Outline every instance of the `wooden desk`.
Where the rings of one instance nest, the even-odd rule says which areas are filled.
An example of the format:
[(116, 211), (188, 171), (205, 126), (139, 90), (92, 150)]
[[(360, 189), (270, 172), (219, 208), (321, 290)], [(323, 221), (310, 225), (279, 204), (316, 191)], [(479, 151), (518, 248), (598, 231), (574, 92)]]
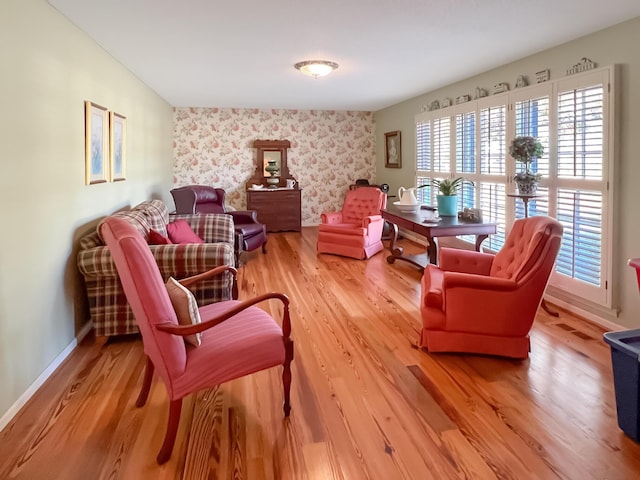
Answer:
[[(479, 251), (481, 243), (491, 234), (495, 234), (498, 226), (494, 223), (475, 223), (459, 219), (455, 217), (441, 217), (439, 221), (428, 220), (432, 214), (427, 210), (419, 210), (415, 213), (403, 213), (392, 205), (381, 211), (382, 217), (391, 224), (393, 228), (389, 248), (391, 252), (386, 261), (391, 264), (398, 260), (406, 261), (423, 270), (428, 263), (437, 264), (437, 244), (435, 238), (440, 237), (464, 235), (476, 235), (475, 249)], [(396, 245), (398, 237), (398, 226), (428, 238), (427, 253), (415, 255), (403, 255), (403, 247)]]

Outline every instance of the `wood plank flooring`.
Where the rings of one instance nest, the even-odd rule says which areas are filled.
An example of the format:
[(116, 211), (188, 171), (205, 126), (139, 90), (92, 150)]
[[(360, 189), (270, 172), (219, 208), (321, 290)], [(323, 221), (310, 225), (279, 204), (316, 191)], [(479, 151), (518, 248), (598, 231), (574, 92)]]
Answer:
[[(291, 417), (282, 418), (281, 368), (271, 369), (185, 398), (175, 450), (169, 463), (159, 467), (154, 461), (164, 435), (168, 411), (166, 390), (156, 377), (146, 407), (135, 408), (144, 364), (141, 340), (135, 336), (123, 339), (87, 339), (0, 434), (0, 479), (329, 479), (640, 479), (640, 446), (623, 434), (617, 426), (609, 347), (602, 341), (602, 329), (563, 311), (557, 319), (540, 310), (532, 334), (532, 351), (529, 360), (517, 361), (472, 355), (432, 354), (414, 347), (419, 335), (419, 272), (408, 264), (386, 264), (386, 251), (365, 262), (315, 253), (316, 228), (304, 228), (302, 233), (270, 234), (266, 256), (258, 251), (246, 254), (239, 275), (241, 299), (268, 291), (281, 291), (290, 295), (295, 355), (293, 369)], [(421, 248), (404, 240), (403, 246), (416, 252)], [(275, 302), (263, 308), (278, 310)]]

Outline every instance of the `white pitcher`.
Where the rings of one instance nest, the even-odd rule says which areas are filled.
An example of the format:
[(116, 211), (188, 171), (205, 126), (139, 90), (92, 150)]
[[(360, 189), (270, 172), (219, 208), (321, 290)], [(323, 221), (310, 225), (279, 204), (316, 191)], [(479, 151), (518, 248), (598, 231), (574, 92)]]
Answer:
[(296, 181), (297, 180), (292, 179), (288, 179), (287, 178), (286, 183), (288, 189), (292, 189), (295, 187)]
[(416, 188), (413, 187), (406, 189), (404, 187), (400, 187), (398, 191), (398, 196), (401, 205), (417, 205), (418, 203), (415, 193)]

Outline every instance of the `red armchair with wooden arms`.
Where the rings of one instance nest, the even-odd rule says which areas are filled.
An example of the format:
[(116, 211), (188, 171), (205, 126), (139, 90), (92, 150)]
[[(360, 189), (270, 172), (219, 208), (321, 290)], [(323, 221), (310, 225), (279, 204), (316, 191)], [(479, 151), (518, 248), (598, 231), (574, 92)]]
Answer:
[[(289, 416), (290, 409), (291, 362), (293, 358), (293, 342), (290, 337), (289, 299), (282, 293), (268, 293), (242, 302), (235, 300), (222, 301), (198, 308), (193, 297), (186, 290), (202, 279), (229, 271), (235, 273), (235, 267), (222, 266), (198, 275), (180, 280), (180, 289), (185, 291), (176, 307), (176, 299), (171, 297), (147, 244), (133, 225), (121, 218), (109, 217), (101, 225), (101, 233), (110, 249), (128, 301), (134, 313), (142, 338), (147, 364), (142, 387), (135, 406), (141, 407), (146, 403), (155, 371), (165, 385), (169, 402), (169, 417), (166, 433), (157, 460), (161, 465), (170, 458), (178, 429), (183, 398), (196, 391), (217, 386), (231, 380), (282, 364), (284, 415)], [(281, 302), (282, 319), (279, 325), (268, 313), (254, 304), (271, 299)], [(185, 338), (199, 334), (197, 345), (186, 345)], [(190, 324), (179, 324), (178, 315), (185, 317), (185, 310)]]
[(421, 313), (423, 324), (420, 345), (432, 352), (465, 352), (495, 355), (517, 358), (527, 358), (530, 350), (529, 333), (542, 298), (561, 245), (562, 225), (554, 219), (544, 216), (536, 216), (525, 219), (516, 220), (503, 247), (496, 255), (472, 251), (447, 248), (440, 249), (439, 266), (428, 265), (422, 278)]
[(360, 259), (369, 258), (383, 249), (382, 236), (384, 222), (379, 211), (386, 207), (386, 194), (376, 187), (363, 187), (347, 191), (341, 211), (322, 213), (317, 242), (317, 252), (335, 254)]

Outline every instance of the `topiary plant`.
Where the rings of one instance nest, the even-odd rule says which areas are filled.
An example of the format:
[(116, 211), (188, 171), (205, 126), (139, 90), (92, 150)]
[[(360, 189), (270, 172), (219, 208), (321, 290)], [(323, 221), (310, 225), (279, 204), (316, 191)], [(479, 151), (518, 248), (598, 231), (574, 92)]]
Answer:
[(540, 177), (539, 173), (530, 172), (529, 164), (544, 154), (544, 148), (540, 141), (536, 138), (531, 136), (518, 136), (513, 139), (509, 148), (509, 153), (516, 161), (525, 164), (525, 172), (518, 172), (515, 176), (515, 180), (520, 182), (531, 183), (539, 181)]

